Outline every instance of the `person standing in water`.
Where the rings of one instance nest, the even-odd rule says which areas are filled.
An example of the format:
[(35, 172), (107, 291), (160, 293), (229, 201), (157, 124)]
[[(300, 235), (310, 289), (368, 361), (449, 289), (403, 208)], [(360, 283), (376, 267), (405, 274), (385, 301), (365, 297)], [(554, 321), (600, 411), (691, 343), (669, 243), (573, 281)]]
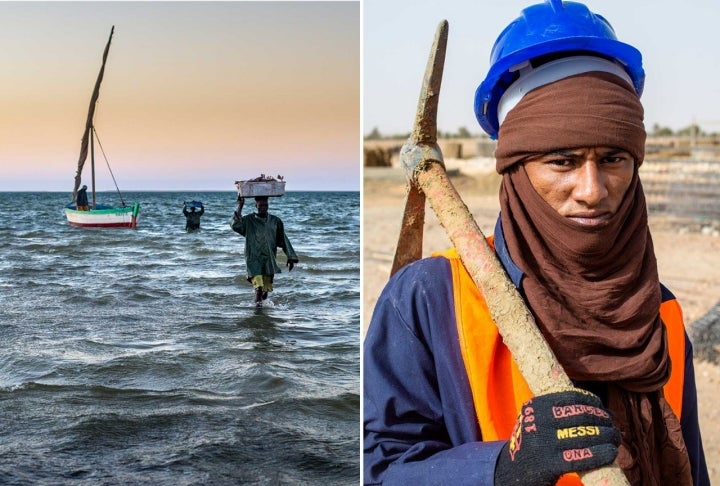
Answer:
[(204, 205), (200, 202), (200, 211), (196, 211), (196, 208), (193, 204), (189, 212), (187, 208), (187, 203), (183, 208), (183, 213), (186, 218), (186, 225), (185, 229), (189, 232), (195, 231), (200, 229), (200, 218), (204, 213)]
[(273, 290), (274, 275), (282, 272), (277, 263), (277, 247), (281, 248), (287, 257), (286, 265), (291, 272), (299, 260), (284, 230), (284, 224), (280, 218), (268, 212), (269, 206), (268, 197), (255, 197), (256, 212), (242, 216), (242, 211), (245, 201), (245, 197), (239, 196), (237, 209), (233, 214), (230, 227), (236, 232), (245, 237), (245, 256), (248, 281), (252, 283), (255, 294), (255, 305), (261, 308), (269, 293)]

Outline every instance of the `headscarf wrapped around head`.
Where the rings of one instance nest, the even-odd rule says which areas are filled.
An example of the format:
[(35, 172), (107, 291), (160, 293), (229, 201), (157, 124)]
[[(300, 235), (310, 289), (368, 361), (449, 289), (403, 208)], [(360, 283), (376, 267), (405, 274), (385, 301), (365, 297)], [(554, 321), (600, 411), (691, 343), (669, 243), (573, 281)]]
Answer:
[(619, 148), (628, 151), (639, 165), (644, 159), (646, 134), (643, 122), (643, 108), (637, 95), (631, 86), (618, 76), (605, 72), (588, 72), (574, 75), (533, 90), (523, 96), (520, 102), (508, 112), (500, 127), (496, 151), (496, 169), (500, 173), (532, 154), (546, 153), (560, 149), (601, 146)]

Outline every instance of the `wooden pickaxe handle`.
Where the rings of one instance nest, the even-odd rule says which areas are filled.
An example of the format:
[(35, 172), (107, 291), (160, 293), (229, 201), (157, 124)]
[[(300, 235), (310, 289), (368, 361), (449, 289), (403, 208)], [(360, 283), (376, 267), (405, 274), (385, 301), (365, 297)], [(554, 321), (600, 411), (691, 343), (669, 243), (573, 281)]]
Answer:
[[(560, 391), (571, 390), (574, 386), (544, 339), (524, 301), (502, 266), (473, 217), (449, 179), (442, 162), (442, 155), (433, 138), (421, 138), (417, 134), (437, 132), (427, 127), (436, 124), (437, 101), (433, 110), (423, 108), (422, 94), (418, 110), (424, 116), (416, 118), (415, 130), (401, 151), (401, 160), (411, 185), (415, 185), (426, 197), (473, 280), (485, 298), (492, 317), (507, 347), (511, 353), (532, 392), (537, 395)], [(580, 474), (584, 485), (620, 486), (629, 484), (617, 463), (608, 466)], [(438, 63), (428, 62), (422, 93), (431, 92), (436, 101), (439, 93), (439, 78), (431, 72)], [(448, 21), (442, 21), (438, 27), (433, 49), (444, 52), (447, 39)], [(434, 79), (434, 84), (427, 81)]]

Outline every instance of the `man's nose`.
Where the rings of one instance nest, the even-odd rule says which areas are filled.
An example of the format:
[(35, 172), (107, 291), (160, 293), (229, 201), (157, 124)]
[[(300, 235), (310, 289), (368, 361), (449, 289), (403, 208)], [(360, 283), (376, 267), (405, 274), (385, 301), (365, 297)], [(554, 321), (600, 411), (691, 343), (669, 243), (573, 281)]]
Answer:
[(587, 160), (580, 168), (577, 173), (577, 179), (573, 193), (573, 197), (591, 207), (595, 206), (608, 196), (605, 177), (596, 161), (591, 160)]

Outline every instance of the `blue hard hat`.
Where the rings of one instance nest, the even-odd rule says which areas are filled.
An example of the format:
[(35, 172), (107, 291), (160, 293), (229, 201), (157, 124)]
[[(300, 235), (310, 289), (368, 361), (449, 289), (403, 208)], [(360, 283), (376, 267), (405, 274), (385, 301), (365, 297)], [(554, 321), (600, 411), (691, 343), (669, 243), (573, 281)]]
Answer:
[(618, 40), (610, 23), (603, 17), (590, 11), (584, 4), (559, 0), (546, 0), (546, 2), (525, 8), (519, 17), (504, 29), (496, 41), (491, 52), (489, 73), (476, 90), (474, 106), (476, 117), (482, 127), (493, 139), (497, 138), (499, 127), (497, 112), (498, 102), (506, 90), (518, 77), (517, 69), (533, 61), (576, 55), (595, 55), (619, 63), (628, 74), (639, 97), (642, 93), (645, 78), (641, 53), (635, 48)]

